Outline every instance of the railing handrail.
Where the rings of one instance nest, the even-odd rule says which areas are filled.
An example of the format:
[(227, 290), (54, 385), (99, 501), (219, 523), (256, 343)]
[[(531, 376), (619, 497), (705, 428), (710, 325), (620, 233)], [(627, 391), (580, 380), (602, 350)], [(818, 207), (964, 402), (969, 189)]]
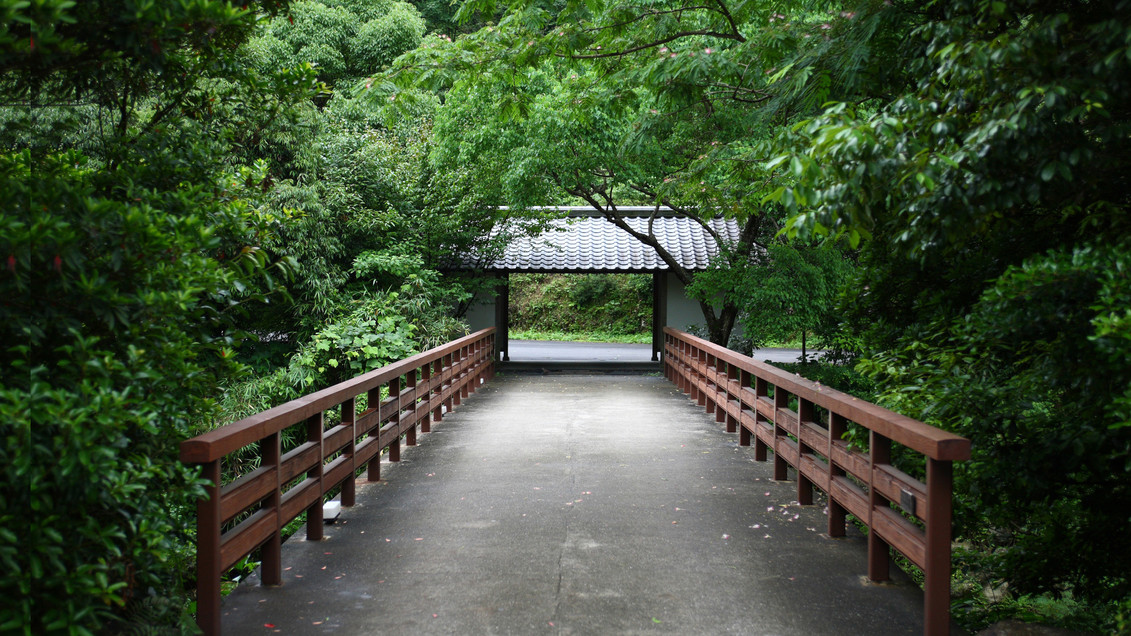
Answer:
[(303, 421), (317, 413), (326, 411), (352, 398), (421, 366), (428, 361), (454, 352), (494, 330), (493, 327), (478, 331), (440, 346), (379, 368), (353, 378), (204, 433), (181, 443), (179, 460), (185, 463), (207, 463), (223, 457), (245, 446)]
[(722, 360), (740, 367), (745, 365), (757, 370), (757, 375), (788, 392), (829, 410), (835, 410), (850, 420), (936, 460), (959, 461), (970, 459), (970, 440), (818, 383), (733, 351), (704, 339), (666, 326), (663, 332), (691, 342)]

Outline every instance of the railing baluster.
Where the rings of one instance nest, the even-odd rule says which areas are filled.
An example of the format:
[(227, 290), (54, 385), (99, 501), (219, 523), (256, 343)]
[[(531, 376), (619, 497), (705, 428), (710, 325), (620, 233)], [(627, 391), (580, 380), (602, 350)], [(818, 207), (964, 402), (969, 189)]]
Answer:
[(433, 418), (436, 423), (441, 422), (443, 415), (443, 405), (441, 397), (443, 388), (443, 362), (440, 360), (431, 363), (434, 368), (435, 378), (435, 387), (432, 392), (433, 394), (429, 401), (434, 401)]
[(927, 458), (926, 482), (927, 488), (926, 563), (924, 568), (925, 624), (927, 631), (932, 634), (949, 634), (951, 559), (950, 553), (952, 510), (951, 493), (953, 489), (953, 462)]
[[(828, 473), (830, 489), (836, 478), (846, 476), (846, 471), (833, 462), (834, 443), (841, 440), (847, 431), (847, 420), (844, 416), (830, 411), (828, 436), (829, 444)], [(847, 511), (834, 497), (829, 497), (827, 518), (828, 516), (827, 532), (830, 537), (843, 537), (846, 533)]]
[[(878, 466), (890, 464), (891, 458), (891, 440), (871, 430), (869, 446), (869, 504), (867, 524), (869, 528), (874, 528), (874, 519), (878, 509), (888, 506), (889, 500), (880, 494), (874, 482), (874, 478)], [(890, 577), (890, 546), (879, 537), (878, 533), (873, 530), (868, 535), (868, 578), (873, 581), (887, 581)]]
[(400, 461), (400, 405), (401, 379), (399, 376), (390, 380), (388, 384), (388, 391), (392, 406), (392, 414), (389, 421), (393, 428), (395, 434), (388, 448), (388, 460), (395, 463)]
[[(370, 437), (379, 438), (381, 425), (380, 420), (380, 411), (381, 405), (380, 390), (380, 386), (376, 386), (367, 392), (367, 402), (369, 410), (375, 410), (378, 421), (376, 425), (370, 433)], [(367, 480), (371, 482), (378, 482), (381, 478), (381, 459), (379, 451), (367, 464)]]
[(469, 346), (466, 345), (460, 349), (460, 361), (461, 365), (460, 376), (460, 388), (455, 404), (459, 405), (461, 399), (467, 398), (469, 394), (468, 378), (469, 372), (466, 367), (466, 362), (470, 359)]
[(262, 549), (261, 578), (264, 585), (280, 585), (282, 581), (281, 552), (282, 536), (281, 530), (285, 522), (282, 518), (281, 503), (281, 493), (282, 485), (280, 477), (281, 447), (280, 435), (276, 433), (261, 440), (262, 465), (271, 468), (274, 478), (274, 484), (272, 492), (267, 501), (267, 506), (275, 516), (276, 529)]
[(704, 370), (705, 384), (707, 385), (707, 389), (704, 393), (706, 412), (712, 415), (716, 415), (716, 422), (720, 422), (717, 412), (718, 393), (719, 389), (717, 367), (717, 359), (709, 353), (706, 357), (706, 366)]
[[(425, 411), (420, 420), (422, 433), (429, 433), (431, 430), (431, 421), (432, 417), (431, 408), (431, 403), (433, 392), (431, 388), (427, 388), (424, 395), (419, 397)], [(432, 375), (433, 362), (427, 362), (421, 369), (421, 383), (426, 387), (430, 387)]]
[(417, 369), (412, 369), (406, 375), (406, 388), (411, 390), (409, 396), (408, 403), (404, 405), (405, 415), (409, 423), (405, 439), (407, 446), (416, 446), (417, 442), (416, 428), (417, 424), (417, 404), (416, 399), (417, 373)]
[(344, 452), (351, 466), (350, 477), (342, 484), (341, 497), (341, 506), (346, 507), (351, 507), (355, 505), (356, 495), (355, 475), (357, 468), (355, 461), (356, 440), (359, 435), (356, 425), (356, 403), (354, 398), (350, 398), (341, 404), (341, 417), (342, 425), (350, 427), (351, 431), (350, 440)]
[[(446, 390), (451, 386), (453, 386), (455, 381), (452, 370), (453, 360), (453, 355), (449, 353), (443, 357), (443, 384)], [(457, 402), (450, 391), (448, 397), (443, 400), (443, 405), (449, 413)]]
[[(751, 374), (748, 370), (740, 368), (739, 392), (740, 408), (740, 416), (744, 413), (745, 409), (743, 406), (745, 398), (749, 395), (746, 389), (751, 386)], [(751, 442), (751, 432), (745, 427), (741, 425), (741, 418), (739, 422), (740, 446), (749, 446)]]
[[(755, 461), (763, 462), (767, 460), (767, 456), (768, 444), (760, 437), (756, 435), (755, 444)], [(759, 403), (764, 398), (769, 398), (769, 382), (763, 378), (759, 377), (756, 380), (756, 398)], [(762, 430), (762, 422), (771, 422), (764, 417), (760, 412), (756, 411), (755, 415), (756, 431)]]
[(203, 465), (202, 477), (210, 483), (205, 488), (208, 497), (200, 499), (197, 504), (197, 623), (207, 634), (219, 634), (221, 627), (221, 614), (220, 610), (222, 569), (221, 562), (221, 509), (220, 504), (221, 460), (217, 459)]
[(774, 458), (774, 467), (773, 480), (784, 481), (788, 479), (788, 464), (780, 451), (787, 439), (785, 430), (778, 422), (781, 410), (788, 408), (788, 393), (780, 386), (775, 386), (773, 402), (774, 408), (772, 421), (774, 428), (773, 444)]
[(733, 387), (732, 382), (737, 381), (737, 366), (724, 361), (725, 369), (725, 385), (726, 389), (724, 407), (723, 411), (726, 417), (726, 429), (728, 433), (735, 433), (738, 429), (738, 418), (730, 413), (731, 404), (734, 399), (739, 400), (739, 411), (741, 411), (741, 387), (739, 387), (738, 392), (734, 394), (731, 393)]
[(323, 514), (322, 501), (323, 485), (322, 481), (325, 457), (323, 450), (323, 436), (324, 422), (323, 413), (319, 412), (307, 419), (308, 442), (316, 443), (318, 449), (316, 466), (306, 473), (308, 478), (317, 480), (316, 489), (319, 494), (314, 501), (306, 510), (307, 540), (321, 540), (323, 536)]
[(802, 505), (813, 505), (813, 482), (803, 474), (802, 468), (807, 456), (812, 457), (813, 451), (804, 441), (805, 423), (815, 421), (814, 406), (812, 402), (799, 398), (798, 407), (798, 446), (797, 485), (797, 495), (798, 503)]

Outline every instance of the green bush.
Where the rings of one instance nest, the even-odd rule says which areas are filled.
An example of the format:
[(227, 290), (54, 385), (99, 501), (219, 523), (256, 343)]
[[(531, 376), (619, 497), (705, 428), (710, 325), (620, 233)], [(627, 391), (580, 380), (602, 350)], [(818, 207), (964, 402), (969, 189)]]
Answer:
[(224, 163), (246, 113), (309, 99), (313, 77), (300, 72), (285, 76), (259, 76), (237, 65), (234, 52), (255, 25), (257, 12), (275, 13), (284, 2), (251, 2), (247, 11), (217, 0), (187, 3), (4, 2), (7, 18), (0, 43), (5, 72), (0, 78), (0, 194), (0, 252), (6, 260), (2, 272), (0, 426), (5, 443), (0, 452), (0, 595), (0, 633), (130, 631), (130, 620), (162, 620), (171, 628), (187, 618), (184, 574), (192, 568), (185, 518), (201, 491), (196, 471), (177, 462), (178, 444), (190, 434), (190, 423), (212, 408), (208, 399), (237, 368), (233, 351), (243, 337), (232, 328), (232, 317), (274, 287), (258, 240), (271, 232), (274, 222), (259, 207), (261, 193), (239, 182), (257, 171)]
[(616, 335), (650, 334), (652, 315), (652, 276), (636, 274), (594, 274), (572, 275), (540, 274), (516, 274), (511, 276), (511, 328), (517, 331), (565, 332), (569, 333), (600, 332)]
[[(242, 222), (239, 208), (216, 200), (206, 190), (189, 186), (160, 192), (138, 185), (121, 187), (116, 198), (87, 159), (76, 152), (36, 158), (26, 152), (0, 155), (4, 191), (15, 195), (16, 208), (0, 215), (6, 253), (11, 254), (5, 285), (16, 301), (5, 305), (6, 342), (3, 400), (5, 445), (0, 459), (5, 471), (1, 526), (8, 529), (0, 556), (5, 565), (3, 589), (18, 602), (18, 615), (4, 614), (0, 629), (90, 631), (131, 602), (151, 594), (176, 597), (180, 592), (179, 573), (171, 560), (188, 540), (177, 512), (188, 508), (201, 492), (193, 470), (176, 461), (178, 443), (189, 435), (188, 422), (208, 405), (199, 397), (215, 392), (219, 379), (234, 370), (230, 339), (224, 336), (225, 307), (238, 283), (238, 271), (210, 257)], [(209, 220), (190, 212), (209, 211)]]
[(354, 64), (365, 73), (375, 73), (381, 70), (403, 53), (419, 46), (426, 28), (424, 21), (419, 12), (411, 5), (404, 3), (396, 3), (388, 13), (367, 22), (359, 29), (357, 36), (351, 43), (351, 47)]

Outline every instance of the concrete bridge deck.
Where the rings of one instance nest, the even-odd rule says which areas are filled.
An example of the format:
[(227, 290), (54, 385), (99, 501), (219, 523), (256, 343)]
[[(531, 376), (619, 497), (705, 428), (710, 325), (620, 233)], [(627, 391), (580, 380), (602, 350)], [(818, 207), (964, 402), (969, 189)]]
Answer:
[(922, 634), (922, 592), (908, 581), (880, 585), (867, 583), (864, 539), (851, 530), (848, 539), (828, 539), (821, 505), (804, 507), (794, 504), (795, 483), (771, 481), (772, 463), (754, 463), (753, 454), (663, 377), (632, 375), (530, 375), (500, 374), (403, 453), (400, 464), (382, 466), (383, 482), (358, 484), (357, 506), (345, 510), (321, 542), (308, 542), (299, 534), (282, 546), (283, 586), (263, 589), (254, 575), (223, 601), (223, 633), (354, 634)]

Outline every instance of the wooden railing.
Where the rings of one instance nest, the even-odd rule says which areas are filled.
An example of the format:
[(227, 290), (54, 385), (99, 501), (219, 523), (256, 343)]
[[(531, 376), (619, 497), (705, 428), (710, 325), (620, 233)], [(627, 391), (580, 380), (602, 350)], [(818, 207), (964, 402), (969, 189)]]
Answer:
[[(774, 453), (774, 480), (786, 480), (789, 465), (797, 472), (797, 501), (804, 505), (813, 504), (814, 486), (828, 495), (828, 535), (845, 536), (847, 513), (868, 527), (868, 578), (876, 582), (889, 579), (890, 548), (894, 548), (923, 570), (925, 607), (924, 632), (930, 635), (950, 633), (950, 614), (952, 462), (970, 459), (969, 440), (757, 361), (694, 336), (667, 327), (665, 331), (665, 375), (732, 432), (739, 432), (741, 446), (754, 440), (756, 460), (765, 462), (768, 450)], [(926, 456), (926, 484), (891, 465), (893, 442)], [(853, 449), (843, 437), (851, 421), (869, 430), (868, 454)], [(817, 416), (818, 408), (828, 414), (824, 422)]]
[[(181, 462), (203, 465), (203, 477), (209, 480), (208, 497), (198, 503), (197, 538), (197, 623), (207, 635), (220, 634), (221, 576), (226, 570), (262, 545), (261, 579), (264, 585), (281, 584), (281, 529), (305, 511), (308, 540), (323, 538), (323, 497), (341, 485), (341, 505), (354, 505), (356, 474), (367, 467), (369, 481), (380, 479), (380, 455), (387, 447), (389, 461), (399, 461), (402, 435), (407, 445), (415, 445), (418, 424), (422, 432), (429, 432), (431, 422), (440, 420), (445, 409), (450, 411), (494, 373), (494, 328), (487, 329), (182, 442), (180, 452)], [(259, 467), (223, 486), (221, 479), (223, 458), (249, 447), (256, 447)], [(305, 442), (282, 454), (281, 437), (286, 428), (305, 425)], [(324, 413), (340, 409), (340, 422), (326, 428)], [(367, 394), (367, 409), (357, 411), (357, 397)]]

